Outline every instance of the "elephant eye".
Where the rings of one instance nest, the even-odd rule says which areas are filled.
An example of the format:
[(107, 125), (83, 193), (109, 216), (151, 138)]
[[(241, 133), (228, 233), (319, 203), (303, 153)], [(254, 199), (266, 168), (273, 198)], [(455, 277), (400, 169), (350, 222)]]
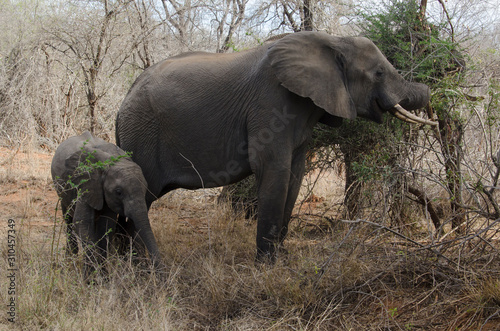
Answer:
[(379, 78), (383, 77), (385, 73), (385, 72), (384, 68), (380, 68), (378, 69), (377, 69), (376, 73), (376, 77)]
[(122, 190), (123, 189), (119, 187), (115, 189), (115, 192), (117, 196), (121, 196), (123, 192)]

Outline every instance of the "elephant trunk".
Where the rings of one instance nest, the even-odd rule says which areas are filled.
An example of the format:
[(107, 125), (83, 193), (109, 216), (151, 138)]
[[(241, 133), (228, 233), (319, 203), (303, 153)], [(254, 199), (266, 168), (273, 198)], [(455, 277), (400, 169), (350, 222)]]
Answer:
[(412, 124), (417, 124), (417, 123), (435, 126), (439, 124), (433, 120), (427, 120), (419, 117), (411, 113), (406, 110), (407, 109), (413, 110), (425, 107), (428, 103), (430, 99), (430, 90), (428, 86), (424, 84), (416, 83), (412, 83), (407, 85), (407, 92), (404, 98), (397, 104), (393, 108), (389, 110), (393, 115), (399, 119)]
[(414, 110), (419, 109), (425, 107), (428, 103), (430, 99), (430, 89), (427, 85), (419, 83), (407, 83), (406, 85), (405, 94), (402, 100), (399, 101), (400, 106), (408, 110)]
[(137, 207), (131, 206), (129, 210), (125, 210), (125, 214), (130, 218), (134, 225), (136, 230), (139, 241), (143, 243), (146, 247), (153, 263), (156, 269), (159, 269), (162, 265), (161, 258), (158, 246), (155, 238), (151, 228), (150, 222), (148, 216), (148, 210), (145, 204)]

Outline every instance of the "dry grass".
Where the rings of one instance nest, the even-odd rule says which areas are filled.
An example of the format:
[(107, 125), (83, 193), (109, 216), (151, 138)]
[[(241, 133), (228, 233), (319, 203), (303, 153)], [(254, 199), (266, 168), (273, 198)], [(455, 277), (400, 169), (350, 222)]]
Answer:
[[(99, 330), (414, 330), (497, 330), (500, 319), (500, 260), (497, 241), (485, 232), (475, 236), (449, 238), (435, 246), (426, 243), (425, 234), (416, 233), (411, 238), (425, 238), (415, 243), (380, 226), (362, 222), (348, 223), (333, 221), (334, 211), (327, 217), (317, 217), (325, 206), (323, 202), (304, 204), (294, 219), (286, 245), (288, 253), (282, 253), (275, 265), (256, 265), (254, 261), (256, 224), (233, 214), (228, 207), (215, 204), (214, 191), (195, 192), (181, 191), (169, 195), (154, 204), (150, 216), (168, 270), (156, 275), (143, 263), (131, 263), (127, 257), (112, 256), (107, 262), (108, 278), (89, 285), (82, 281), (79, 271), (80, 259), (64, 255), (63, 227), (60, 216), (53, 217), (57, 201), (46, 172), (50, 157), (33, 153), (30, 157), (21, 151), (11, 160), (13, 166), (1, 165), (2, 197), (6, 202), (2, 207), (2, 219), (16, 219), (18, 271), (17, 288), (17, 321), (10, 325), (4, 314), (0, 319), (0, 329)], [(0, 270), (7, 270), (6, 245), (1, 245)], [(0, 298), (3, 303), (7, 300), (6, 286), (1, 286)], [(0, 236), (5, 243), (6, 225), (1, 225)], [(326, 196), (327, 204), (338, 201), (340, 197)], [(16, 170), (26, 166), (26, 160), (32, 163), (26, 172)]]

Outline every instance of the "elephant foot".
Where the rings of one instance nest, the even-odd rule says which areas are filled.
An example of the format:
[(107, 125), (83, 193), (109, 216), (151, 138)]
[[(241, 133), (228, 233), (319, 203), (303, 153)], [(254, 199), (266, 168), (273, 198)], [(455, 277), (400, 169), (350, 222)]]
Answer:
[(265, 250), (258, 248), (255, 260), (256, 264), (275, 264), (278, 258), (281, 259), (288, 256), (288, 251), (284, 248), (282, 244), (275, 244), (269, 243)]
[(255, 259), (255, 263), (256, 265), (267, 264), (274, 264), (276, 261), (276, 255), (268, 252), (263, 252), (259, 250), (257, 250), (257, 253)]

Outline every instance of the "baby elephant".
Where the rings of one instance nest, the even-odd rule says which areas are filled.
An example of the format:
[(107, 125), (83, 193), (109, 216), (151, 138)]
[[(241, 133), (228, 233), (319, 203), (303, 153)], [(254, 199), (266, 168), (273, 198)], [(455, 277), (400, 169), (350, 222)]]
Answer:
[(140, 167), (130, 159), (122, 149), (101, 139), (92, 136), (88, 131), (81, 135), (72, 137), (66, 140), (57, 148), (51, 164), (51, 173), (56, 189), (61, 200), (61, 207), (67, 224), (68, 244), (68, 252), (77, 253), (78, 249), (75, 233), (81, 240), (86, 262), (85, 273), (88, 277), (90, 262), (99, 264), (106, 256), (107, 247), (111, 234), (116, 231), (117, 216), (129, 219), (128, 223), (132, 222), (135, 237), (146, 246), (153, 262), (157, 267), (160, 260), (160, 256), (156, 241), (152, 232), (148, 216), (148, 210), (145, 199), (147, 184)]

